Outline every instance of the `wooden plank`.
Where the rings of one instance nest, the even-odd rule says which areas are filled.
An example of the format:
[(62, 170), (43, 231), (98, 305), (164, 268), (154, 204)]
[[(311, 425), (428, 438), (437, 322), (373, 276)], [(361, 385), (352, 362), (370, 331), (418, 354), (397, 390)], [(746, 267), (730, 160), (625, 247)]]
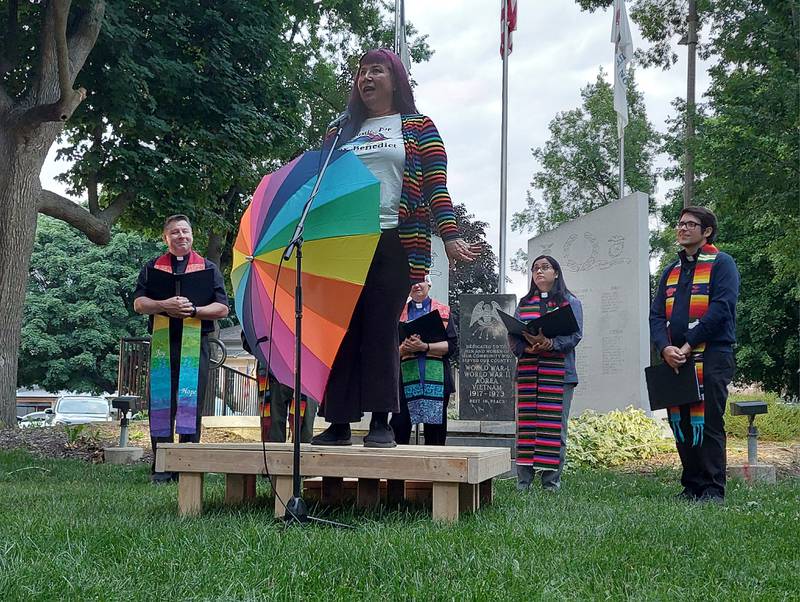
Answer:
[(458, 520), (459, 510), (459, 483), (453, 482), (433, 482), (433, 491), (432, 518), (437, 521), (454, 522)]
[(504, 474), (511, 470), (511, 450), (504, 448), (492, 448), (500, 451), (491, 455), (488, 455), (482, 458), (476, 463), (477, 467), (475, 480), (469, 480), (470, 483), (480, 483), (484, 481)]
[(377, 506), (380, 500), (380, 479), (363, 478), (359, 478), (357, 488), (357, 496), (356, 505), (360, 508), (368, 508)]
[(340, 477), (323, 477), (322, 480), (321, 487), (320, 500), (323, 505), (329, 505), (334, 506), (339, 505), (343, 502), (344, 496), (343, 487), (344, 479)]
[(257, 494), (257, 475), (245, 475), (244, 484), (244, 499), (255, 499)]
[(225, 492), (224, 503), (227, 505), (236, 505), (243, 502), (245, 495), (245, 480), (246, 476), (241, 474), (232, 474), (230, 473), (225, 475)]
[(432, 503), (432, 482), (410, 481), (405, 481), (405, 498), (407, 502), (430, 507)]
[[(340, 454), (336, 451), (330, 450), (324, 453), (308, 452), (301, 456), (302, 473), (307, 476), (340, 477), (431, 480), (467, 481), (468, 458), (452, 458), (385, 456), (380, 453), (356, 456)], [(264, 474), (262, 454), (242, 450), (174, 448), (165, 451), (165, 464), (170, 471), (185, 472), (208, 472), (245, 474)], [(267, 455), (268, 468), (271, 475), (290, 475), (292, 471), (292, 454), (288, 452), (272, 452)]]
[(178, 507), (179, 515), (184, 516), (196, 516), (202, 514), (203, 473), (181, 473), (179, 477), (178, 492)]
[(489, 505), (493, 502), (493, 479), (487, 479), (479, 484), (480, 495), (480, 506), (484, 506)]
[(277, 475), (273, 477), (272, 481), (275, 488), (275, 517), (281, 519), (286, 515), (285, 504), (286, 502), (287, 504), (293, 493), (293, 480), (291, 476), (283, 476)]
[(459, 512), (475, 512), (479, 509), (480, 505), (479, 485), (468, 483), (459, 483)]
[[(302, 443), (300, 452), (325, 452), (334, 450), (339, 454), (356, 456), (361, 455), (373, 456), (379, 454), (385, 456), (451, 457), (474, 457), (489, 456), (495, 454), (499, 451), (508, 451), (503, 447), (453, 446), (432, 446), (416, 445), (382, 449), (366, 448), (360, 445), (332, 448), (328, 446), (314, 446), (310, 444)], [(262, 451), (262, 443), (159, 443), (159, 449), (172, 449), (176, 448), (193, 449), (201, 449)], [(264, 443), (267, 452), (276, 451), (292, 452), (292, 443)]]
[(386, 485), (386, 494), (387, 504), (393, 506), (401, 505), (405, 498), (405, 481), (401, 480), (395, 480), (387, 480)]

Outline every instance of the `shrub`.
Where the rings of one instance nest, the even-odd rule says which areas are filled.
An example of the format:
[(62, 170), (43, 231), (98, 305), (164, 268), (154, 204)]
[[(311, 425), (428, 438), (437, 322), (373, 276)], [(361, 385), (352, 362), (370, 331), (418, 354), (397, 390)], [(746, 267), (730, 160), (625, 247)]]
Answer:
[(665, 429), (659, 422), (648, 417), (643, 410), (628, 406), (624, 411), (616, 410), (603, 414), (589, 410), (576, 417), (569, 420), (567, 455), (568, 462), (573, 466), (590, 466), (607, 467), (618, 466), (631, 461), (648, 459), (662, 452), (674, 449), (672, 439), (665, 437)]
[(784, 403), (775, 393), (761, 393), (751, 394), (737, 393), (729, 396), (729, 406), (726, 411), (725, 422), (726, 433), (734, 437), (747, 437), (748, 416), (731, 416), (730, 411), (730, 401), (765, 400), (768, 405), (768, 413), (756, 416), (755, 423), (761, 440), (785, 442), (800, 439), (800, 404)]

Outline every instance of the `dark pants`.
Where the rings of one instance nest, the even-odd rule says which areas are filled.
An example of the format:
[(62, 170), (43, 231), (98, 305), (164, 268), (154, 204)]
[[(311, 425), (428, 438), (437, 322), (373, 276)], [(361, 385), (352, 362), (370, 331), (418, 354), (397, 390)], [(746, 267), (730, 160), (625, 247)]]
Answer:
[(726, 481), (726, 436), (724, 428), (724, 416), (728, 392), (727, 387), (733, 377), (735, 366), (733, 353), (717, 352), (704, 353), (703, 371), (705, 410), (705, 420), (702, 446), (692, 446), (691, 430), (688, 407), (681, 410), (681, 428), (684, 435), (684, 443), (675, 442), (683, 468), (681, 482), (685, 490), (698, 497), (705, 495), (724, 497)]
[[(412, 427), (410, 415), (406, 401), (401, 398), (400, 405), (400, 412), (393, 413), (390, 424), (395, 434), (395, 439), (398, 444), (409, 444), (411, 435)], [(445, 403), (443, 409), (442, 424), (432, 424), (424, 423), (424, 439), (425, 445), (445, 445), (447, 433), (447, 404)]]
[[(291, 387), (283, 385), (271, 378), (270, 383), (270, 411), (271, 423), (267, 441), (274, 442), (286, 442), (287, 420), (289, 417), (289, 408), (294, 392)], [(301, 423), (301, 442), (309, 442), (313, 436), (313, 425), (317, 410), (317, 402), (308, 399), (305, 413)]]
[[(201, 409), (204, 398), (208, 380), (209, 362), (209, 353), (208, 334), (202, 334), (201, 341), (198, 381), (196, 430), (195, 434), (179, 434), (180, 443), (188, 442), (195, 443), (200, 442), (202, 413)], [(177, 409), (177, 393), (180, 370), (180, 338), (170, 336), (171, 401), (171, 431), (174, 431), (175, 418)], [(151, 443), (153, 454), (151, 466), (151, 473), (155, 473), (155, 461), (158, 442), (174, 442), (174, 435), (159, 437), (151, 437)]]
[(398, 321), (410, 289), (408, 258), (400, 242), (397, 228), (382, 233), (366, 279), (364, 288), (355, 308), (350, 324), (333, 364), (320, 414), (330, 423), (347, 423), (360, 421), (364, 412), (399, 412), (399, 377), (400, 367), (398, 339)]

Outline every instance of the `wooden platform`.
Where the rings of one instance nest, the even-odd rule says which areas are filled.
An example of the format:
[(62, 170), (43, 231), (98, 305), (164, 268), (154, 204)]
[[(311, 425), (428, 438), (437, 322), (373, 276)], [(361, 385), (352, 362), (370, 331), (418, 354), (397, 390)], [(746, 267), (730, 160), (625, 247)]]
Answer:
[[(461, 512), (476, 511), (480, 506), (492, 502), (492, 479), (510, 470), (510, 450), (503, 448), (443, 446), (400, 446), (390, 449), (365, 448), (361, 446), (343, 447), (326, 447), (301, 444), (301, 472), (304, 477), (322, 477), (320, 498), (323, 503), (334, 505), (344, 502), (343, 478), (358, 478), (356, 502), (361, 508), (376, 505), (380, 502), (381, 480), (387, 480), (385, 498), (391, 503), (406, 498), (406, 481), (432, 483), (432, 515), (435, 520), (456, 521)], [(180, 473), (178, 503), (180, 515), (196, 515), (202, 511), (203, 475), (209, 472), (226, 474), (225, 503), (235, 504), (255, 495), (255, 476), (265, 474), (263, 449), (261, 443), (175, 444), (163, 443), (158, 446), (156, 470)], [(267, 466), (276, 490), (275, 517), (282, 517), (286, 513), (283, 503), (292, 496), (292, 445), (288, 443), (266, 443)]]

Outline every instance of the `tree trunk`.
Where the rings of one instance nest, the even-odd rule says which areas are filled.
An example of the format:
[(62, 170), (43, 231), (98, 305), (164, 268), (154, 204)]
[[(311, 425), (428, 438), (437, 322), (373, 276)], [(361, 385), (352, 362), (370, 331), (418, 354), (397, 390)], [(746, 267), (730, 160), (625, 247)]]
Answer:
[(4, 126), (7, 122), (0, 114), (0, 165), (4, 167), (0, 172), (0, 284), (0, 422), (7, 426), (16, 425), (16, 393), (18, 358), (22, 317), (29, 271), (29, 264), (35, 239), (37, 216), (37, 204), (41, 191), (39, 175), (48, 150), (60, 127), (51, 125), (41, 127), (38, 134), (23, 141), (15, 138), (12, 129)]

